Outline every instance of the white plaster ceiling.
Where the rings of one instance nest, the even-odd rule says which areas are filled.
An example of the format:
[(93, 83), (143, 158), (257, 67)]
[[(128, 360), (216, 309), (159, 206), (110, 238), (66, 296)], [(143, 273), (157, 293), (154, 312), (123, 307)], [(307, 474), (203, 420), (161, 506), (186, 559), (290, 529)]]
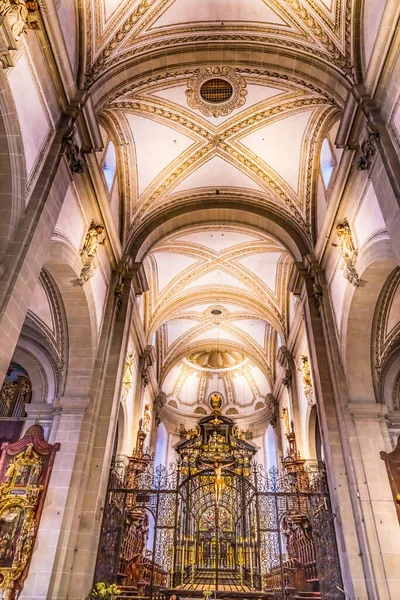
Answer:
[[(146, 324), (149, 341), (158, 330), (158, 347), (160, 351), (160, 369), (164, 392), (180, 407), (196, 407), (204, 400), (209, 379), (214, 377), (216, 369), (208, 369), (208, 374), (200, 373), (198, 365), (190, 363), (188, 356), (195, 351), (200, 355), (239, 354), (246, 358), (246, 365), (235, 366), (233, 370), (246, 367), (245, 372), (234, 375), (219, 375), (225, 391), (221, 391), (227, 405), (254, 406), (272, 386), (278, 329), (280, 337), (284, 336), (287, 318), (286, 295), (287, 280), (292, 262), (285, 249), (274, 239), (244, 227), (217, 223), (189, 227), (166, 237), (154, 245), (145, 262), (150, 289), (146, 296)], [(216, 309), (221, 314), (212, 314)]]
[(200, 2), (193, 2), (193, 0), (174, 0), (155, 22), (152, 27), (163, 27), (171, 25), (189, 24), (201, 22), (242, 22), (246, 21), (264, 23), (271, 23), (275, 25), (286, 25), (280, 16), (263, 0), (242, 0), (238, 2), (235, 0), (203, 0)]

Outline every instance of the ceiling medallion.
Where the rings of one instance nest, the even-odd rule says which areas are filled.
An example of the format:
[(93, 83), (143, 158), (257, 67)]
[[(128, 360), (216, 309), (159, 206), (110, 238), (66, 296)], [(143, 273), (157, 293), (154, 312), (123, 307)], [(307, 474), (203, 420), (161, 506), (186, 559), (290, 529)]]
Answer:
[(245, 80), (230, 67), (225, 66), (223, 67), (207, 67), (202, 69), (188, 80), (188, 88), (186, 91), (188, 105), (192, 108), (197, 109), (203, 114), (207, 116), (219, 117), (228, 115), (236, 108), (243, 106), (246, 100), (247, 93)]

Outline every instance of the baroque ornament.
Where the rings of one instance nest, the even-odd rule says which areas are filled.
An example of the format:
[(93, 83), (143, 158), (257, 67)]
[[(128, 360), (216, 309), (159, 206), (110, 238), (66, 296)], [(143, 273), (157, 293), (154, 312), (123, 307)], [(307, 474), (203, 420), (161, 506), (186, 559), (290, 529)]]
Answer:
[(55, 455), (61, 444), (52, 445), (45, 442), (43, 428), (39, 425), (34, 425), (28, 429), (24, 437), (13, 444), (3, 443), (0, 465), (0, 597), (10, 600), (18, 598), (28, 573), (30, 561)]
[(188, 88), (186, 91), (188, 105), (192, 108), (197, 109), (203, 114), (207, 116), (219, 117), (228, 115), (235, 109), (244, 105), (247, 93), (246, 86), (246, 82), (242, 76), (237, 73), (230, 67), (225, 66), (223, 67), (207, 67), (202, 69), (188, 80)]

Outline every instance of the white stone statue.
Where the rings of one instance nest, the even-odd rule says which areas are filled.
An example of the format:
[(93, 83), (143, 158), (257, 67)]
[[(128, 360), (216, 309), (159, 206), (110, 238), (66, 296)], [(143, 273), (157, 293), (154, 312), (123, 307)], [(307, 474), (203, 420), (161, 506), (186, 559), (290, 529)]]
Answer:
[(16, 40), (20, 38), (23, 32), (32, 29), (39, 29), (39, 20), (33, 16), (38, 9), (38, 4), (36, 1), (22, 0), (0, 0), (0, 16), (7, 17), (12, 32)]

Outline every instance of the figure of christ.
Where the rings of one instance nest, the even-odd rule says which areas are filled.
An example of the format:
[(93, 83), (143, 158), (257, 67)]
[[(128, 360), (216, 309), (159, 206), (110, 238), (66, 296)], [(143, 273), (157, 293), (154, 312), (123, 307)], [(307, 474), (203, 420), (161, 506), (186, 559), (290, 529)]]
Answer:
[(215, 497), (217, 506), (219, 505), (222, 495), (223, 490), (225, 486), (224, 478), (222, 472), (223, 467), (227, 468), (235, 463), (234, 462), (224, 465), (219, 461), (216, 461), (214, 465), (215, 479), (214, 485), (215, 491)]

